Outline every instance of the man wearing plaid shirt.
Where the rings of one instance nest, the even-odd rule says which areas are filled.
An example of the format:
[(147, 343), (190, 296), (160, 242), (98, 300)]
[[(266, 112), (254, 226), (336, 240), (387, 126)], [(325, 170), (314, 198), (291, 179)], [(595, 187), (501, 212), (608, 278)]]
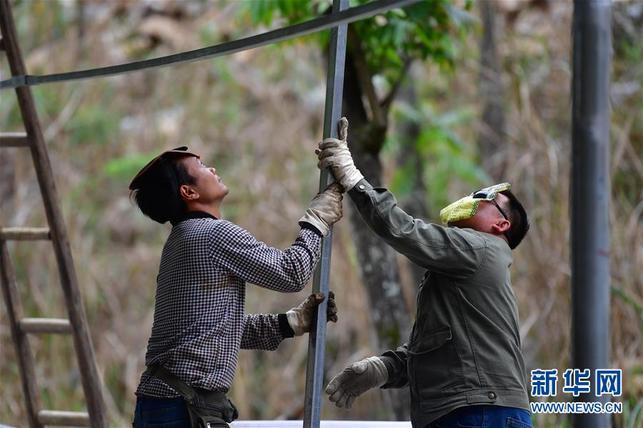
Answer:
[[(265, 245), (239, 226), (221, 218), (220, 207), (229, 190), (214, 169), (203, 165), (199, 156), (181, 147), (163, 153), (154, 159), (139, 172), (130, 185), (132, 196), (143, 213), (159, 223), (170, 221), (173, 227), (163, 249), (157, 281), (154, 321), (146, 355), (147, 370), (142, 376), (137, 391), (137, 402), (134, 426), (174, 423), (178, 426), (189, 426), (189, 416), (180, 389), (173, 388), (150, 368), (162, 367), (163, 372), (214, 400), (213, 406), (234, 408), (224, 395), (231, 386), (237, 362), (239, 349), (275, 350), (283, 339), (308, 332), (317, 305), (324, 299), (324, 295), (312, 295), (301, 304), (284, 314), (244, 314), (246, 281), (279, 292), (297, 292), (302, 290), (310, 278), (320, 255), (321, 239), (341, 216), (342, 195), (338, 185), (331, 186), (316, 196), (299, 222), (301, 229), (292, 245), (284, 251)], [(336, 320), (336, 307), (331, 293), (328, 304), (329, 320)], [(223, 411), (221, 417), (228, 422), (237, 415)]]

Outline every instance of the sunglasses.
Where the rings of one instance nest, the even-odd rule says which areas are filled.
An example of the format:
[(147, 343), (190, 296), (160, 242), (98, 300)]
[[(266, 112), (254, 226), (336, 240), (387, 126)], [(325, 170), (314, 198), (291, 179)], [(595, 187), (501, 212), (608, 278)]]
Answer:
[(508, 183), (503, 183), (485, 188), (472, 193), (471, 196), (472, 198), (477, 199), (484, 200), (492, 203), (498, 210), (505, 219), (509, 221), (508, 217), (499, 205), (495, 200), (498, 194), (511, 188), (511, 185)]

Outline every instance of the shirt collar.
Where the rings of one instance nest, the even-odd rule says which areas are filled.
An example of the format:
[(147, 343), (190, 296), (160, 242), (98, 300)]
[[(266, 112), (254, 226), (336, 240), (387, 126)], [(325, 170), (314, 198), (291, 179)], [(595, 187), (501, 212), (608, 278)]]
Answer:
[(204, 218), (208, 218), (216, 220), (218, 219), (214, 216), (208, 213), (201, 211), (189, 211), (184, 214), (176, 219), (171, 221), (172, 226), (176, 226), (177, 224), (181, 222), (189, 219)]

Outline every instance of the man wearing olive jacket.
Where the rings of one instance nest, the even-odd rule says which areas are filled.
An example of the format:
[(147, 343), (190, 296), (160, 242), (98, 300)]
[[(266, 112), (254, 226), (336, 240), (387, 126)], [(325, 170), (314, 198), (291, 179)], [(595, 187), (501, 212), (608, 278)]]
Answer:
[(411, 394), (411, 419), (415, 428), (438, 428), (464, 426), (481, 427), (531, 427), (525, 367), (521, 349), (517, 304), (510, 280), (511, 252), (521, 241), (529, 227), (526, 212), (506, 183), (483, 189), (453, 203), (441, 211), (441, 219), (447, 226), (433, 224), (410, 216), (397, 206), (396, 198), (384, 188), (373, 188), (354, 165), (346, 140), (347, 121), (343, 118), (340, 127), (340, 139), (325, 139), (317, 150), (320, 168), (329, 168), (337, 180), (348, 193), (364, 220), (375, 233), (396, 250), (427, 270), (418, 292), (416, 320), (408, 343), (394, 350), (353, 363), (332, 379), (326, 390), (338, 407), (349, 407), (358, 395), (373, 387), (392, 388), (409, 387)]

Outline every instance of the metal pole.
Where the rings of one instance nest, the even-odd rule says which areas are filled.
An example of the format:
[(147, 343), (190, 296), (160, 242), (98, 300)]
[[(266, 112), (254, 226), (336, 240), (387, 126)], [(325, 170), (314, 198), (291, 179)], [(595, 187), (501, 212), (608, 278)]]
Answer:
[[(322, 398), (326, 325), (326, 315), (327, 299), (318, 308), (315, 328), (309, 333), (309, 348), (307, 364), (304, 413), (303, 424), (304, 428), (319, 428), (321, 415), (321, 402)], [(327, 85), (324, 119), (323, 138), (337, 137), (337, 125), (341, 116), (347, 33), (347, 24), (343, 24), (332, 29), (329, 47), (329, 58), (327, 76)], [(327, 297), (329, 289), (328, 283), (329, 279), (332, 239), (332, 231), (322, 240), (321, 259), (314, 274), (313, 285), (313, 292), (323, 292)], [(332, 176), (327, 169), (320, 172), (320, 191), (326, 188), (333, 180)], [(332, 10), (333, 14), (348, 8), (348, 0), (334, 0)]]
[[(573, 368), (590, 369), (592, 388), (595, 382), (594, 375), (595, 369), (608, 368), (609, 358), (609, 292), (610, 282), (609, 259), (609, 224), (608, 219), (610, 195), (609, 170), (609, 127), (610, 123), (609, 90), (611, 54), (611, 0), (574, 0), (573, 40), (572, 127), (571, 228), (572, 294), (572, 352)], [(573, 418), (573, 426), (579, 428), (606, 428), (610, 426), (610, 414), (576, 414)], [(606, 396), (596, 397), (593, 390), (587, 394), (581, 394), (577, 401), (604, 401)]]

